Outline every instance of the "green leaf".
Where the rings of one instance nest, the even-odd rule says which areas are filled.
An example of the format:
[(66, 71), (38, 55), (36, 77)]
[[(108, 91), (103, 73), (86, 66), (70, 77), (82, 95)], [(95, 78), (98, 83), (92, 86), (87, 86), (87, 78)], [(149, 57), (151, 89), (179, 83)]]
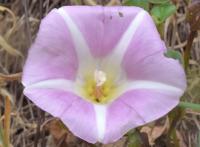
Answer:
[(175, 127), (174, 128), (172, 131), (171, 136), (172, 141), (173, 139), (174, 147), (180, 147), (179, 144), (179, 140), (178, 140)]
[(133, 131), (135, 132), (130, 132), (127, 134), (128, 142), (128, 147), (140, 147), (142, 145), (141, 142), (139, 135), (137, 132), (138, 131)]
[(165, 4), (152, 6), (154, 7), (151, 9), (151, 14), (156, 24), (161, 24), (170, 16), (174, 13), (176, 12), (176, 6), (172, 4), (168, 3)]
[(155, 4), (163, 4), (169, 2), (169, 0), (148, 0), (150, 3)]
[(80, 5), (81, 4), (81, 0), (72, 0), (72, 2), (76, 3), (74, 4), (79, 4)]
[(149, 9), (149, 5), (148, 0), (125, 0), (123, 4), (123, 5), (130, 6), (137, 6), (143, 8), (148, 11)]
[(176, 59), (174, 60), (179, 60), (179, 61), (182, 65), (183, 61), (183, 58), (180, 52), (170, 49), (169, 50), (168, 49), (166, 53), (163, 54), (166, 56), (166, 57)]

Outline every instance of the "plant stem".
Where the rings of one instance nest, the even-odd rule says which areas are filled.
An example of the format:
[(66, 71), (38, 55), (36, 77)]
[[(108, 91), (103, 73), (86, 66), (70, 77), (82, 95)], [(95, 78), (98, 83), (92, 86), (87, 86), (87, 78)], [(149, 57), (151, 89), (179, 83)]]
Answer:
[(192, 44), (196, 34), (196, 31), (192, 31), (189, 36), (188, 38), (186, 47), (184, 53), (184, 65), (186, 72), (187, 70), (187, 68), (189, 64), (190, 53), (192, 46)]
[(7, 147), (10, 145), (10, 121), (11, 107), (10, 99), (7, 95), (5, 98), (5, 111), (4, 116), (5, 114), (4, 127), (4, 133), (5, 143)]
[(158, 30), (162, 39), (164, 39), (164, 23), (160, 23), (162, 24), (158, 24), (157, 27)]
[(196, 111), (200, 111), (200, 104), (191, 103), (187, 102), (180, 102), (179, 105), (179, 107), (187, 109), (188, 108)]

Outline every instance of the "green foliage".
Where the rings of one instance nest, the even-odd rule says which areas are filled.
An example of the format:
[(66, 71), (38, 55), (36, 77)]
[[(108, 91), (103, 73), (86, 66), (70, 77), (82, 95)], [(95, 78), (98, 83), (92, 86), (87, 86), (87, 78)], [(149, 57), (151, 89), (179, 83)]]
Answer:
[(152, 6), (154, 7), (151, 9), (151, 14), (154, 20), (157, 25), (164, 23), (165, 20), (174, 13), (175, 13), (176, 9), (176, 6), (172, 4), (168, 3), (164, 4)]
[(170, 1), (168, 0), (148, 0), (150, 3), (155, 4), (164, 4)]
[[(181, 147), (179, 145), (179, 141), (177, 137), (176, 130), (177, 129), (173, 129), (171, 135), (171, 139), (173, 142), (174, 143), (170, 145), (172, 146), (173, 145), (175, 147)], [(175, 127), (174, 126), (174, 128), (175, 128)]]
[(4, 145), (3, 144), (3, 131), (1, 125), (0, 127), (0, 146)]
[(125, 0), (123, 4), (123, 5), (130, 6), (137, 6), (143, 8), (148, 11), (149, 9), (149, 4), (148, 0)]
[(139, 135), (137, 131), (133, 131), (135, 132), (130, 132), (127, 134), (128, 138), (128, 147), (140, 147), (141, 145), (141, 141)]
[(183, 59), (181, 53), (177, 51), (171, 49), (167, 50), (167, 51), (164, 55), (169, 58), (173, 58), (174, 59), (179, 60), (180, 63), (183, 63)]
[(2, 146), (3, 147), (8, 147), (6, 143), (5, 144), (4, 132), (1, 121), (0, 122), (0, 147)]
[(164, 30), (163, 24), (167, 18), (173, 14), (176, 10), (176, 6), (171, 3), (170, 0), (125, 0), (124, 2), (123, 0), (123, 5), (130, 6), (137, 6), (143, 8), (149, 12), (154, 20), (154, 21), (156, 24), (161, 35), (162, 38)]
[(77, 4), (81, 4), (81, 0), (72, 0)]

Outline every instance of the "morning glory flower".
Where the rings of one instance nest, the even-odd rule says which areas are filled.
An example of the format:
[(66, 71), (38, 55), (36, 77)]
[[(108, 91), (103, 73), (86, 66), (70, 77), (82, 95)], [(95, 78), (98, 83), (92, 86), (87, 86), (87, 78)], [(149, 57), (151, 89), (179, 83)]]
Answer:
[(77, 136), (91, 143), (101, 142), (104, 143), (110, 143), (116, 141), (131, 129), (155, 120), (166, 114), (178, 104), (180, 98), (186, 87), (185, 75), (179, 61), (165, 57), (166, 47), (161, 39), (152, 19), (148, 13), (142, 9), (137, 7), (106, 7), (96, 6), (92, 7), (88, 6), (66, 6), (58, 9), (54, 9), (42, 20), (39, 31), (35, 40), (29, 51), (28, 57), (24, 66), (22, 82), (25, 87), (24, 94), (40, 108), (61, 119), (64, 124)]

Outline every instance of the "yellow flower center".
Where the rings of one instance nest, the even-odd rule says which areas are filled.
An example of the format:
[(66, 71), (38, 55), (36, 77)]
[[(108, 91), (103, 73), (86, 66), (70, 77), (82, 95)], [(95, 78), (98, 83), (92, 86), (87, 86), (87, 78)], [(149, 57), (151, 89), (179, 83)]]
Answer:
[(95, 70), (93, 74), (91, 73), (86, 76), (85, 75), (84, 82), (82, 89), (82, 92), (85, 98), (95, 103), (99, 103), (103, 104), (108, 102), (109, 101), (115, 96), (117, 88), (115, 83), (112, 81), (114, 81), (112, 77), (107, 75), (106, 74), (106, 73), (100, 70)]

